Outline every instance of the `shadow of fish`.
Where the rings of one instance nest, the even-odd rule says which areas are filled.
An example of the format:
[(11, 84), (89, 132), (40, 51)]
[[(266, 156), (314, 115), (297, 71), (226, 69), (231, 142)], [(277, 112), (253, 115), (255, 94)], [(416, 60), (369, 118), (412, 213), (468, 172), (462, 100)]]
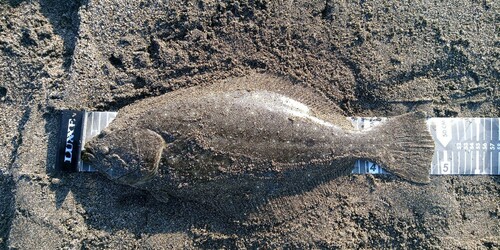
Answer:
[[(381, 165), (387, 170), (404, 179), (418, 183), (428, 183), (434, 144), (425, 124), (425, 114), (418, 112), (395, 117), (368, 131), (356, 131), (333, 103), (313, 89), (295, 85), (280, 78), (257, 74), (246, 77), (229, 79), (214, 85), (188, 88), (138, 102), (123, 108), (113, 122), (98, 136), (85, 145), (84, 159), (91, 162), (94, 167), (116, 182), (150, 191), (158, 200), (165, 201), (172, 196), (196, 201), (209, 205), (229, 216), (243, 218), (253, 211), (266, 210), (265, 205), (274, 199), (301, 194), (337, 177), (351, 173), (356, 159), (368, 159)], [(279, 211), (303, 210), (303, 205), (292, 202)]]

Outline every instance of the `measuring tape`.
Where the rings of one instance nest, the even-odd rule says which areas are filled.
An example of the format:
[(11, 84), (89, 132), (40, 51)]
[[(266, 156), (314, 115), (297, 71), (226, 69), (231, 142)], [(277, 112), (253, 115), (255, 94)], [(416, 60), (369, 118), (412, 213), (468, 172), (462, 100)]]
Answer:
[[(435, 143), (435, 149), (430, 174), (435, 175), (500, 175), (500, 118), (429, 118), (426, 123)], [(87, 163), (81, 161), (80, 157), (86, 141), (99, 134), (116, 116), (118, 112), (63, 111), (61, 124), (60, 145), (56, 167), (63, 170), (82, 172), (95, 172), (94, 168)], [(352, 174), (390, 174), (376, 164), (366, 160), (358, 160), (355, 164)], [(356, 129), (361, 131), (369, 129), (387, 120), (387, 118), (378, 118), (374, 117), (366, 118), (353, 116), (350, 120)]]
[[(500, 175), (500, 118), (428, 118), (427, 125), (435, 143), (435, 149), (430, 174), (433, 175)], [(386, 174), (387, 172), (377, 165), (371, 162), (364, 160), (358, 160), (352, 173), (359, 174), (371, 173), (374, 174)], [(388, 118), (350, 118), (356, 129), (361, 130), (369, 129), (385, 121)]]

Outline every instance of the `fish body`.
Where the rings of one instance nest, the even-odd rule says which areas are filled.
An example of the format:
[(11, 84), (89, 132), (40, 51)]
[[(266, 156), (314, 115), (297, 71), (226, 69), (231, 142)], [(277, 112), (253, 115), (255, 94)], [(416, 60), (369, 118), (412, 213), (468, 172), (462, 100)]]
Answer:
[(253, 211), (273, 199), (304, 193), (339, 176), (350, 174), (356, 159), (368, 159), (379, 164), (389, 171), (412, 182), (425, 183), (429, 181), (429, 167), (432, 159), (434, 144), (425, 124), (425, 114), (416, 112), (395, 117), (368, 131), (357, 131), (329, 99), (312, 89), (297, 85), (277, 77), (256, 74), (248, 77), (229, 79), (220, 83), (174, 91), (161, 96), (147, 99), (123, 108), (113, 122), (98, 136), (85, 145), (84, 157), (98, 170), (116, 182), (147, 190), (160, 200), (164, 201), (173, 196), (197, 201), (222, 210), (225, 214), (234, 215)]

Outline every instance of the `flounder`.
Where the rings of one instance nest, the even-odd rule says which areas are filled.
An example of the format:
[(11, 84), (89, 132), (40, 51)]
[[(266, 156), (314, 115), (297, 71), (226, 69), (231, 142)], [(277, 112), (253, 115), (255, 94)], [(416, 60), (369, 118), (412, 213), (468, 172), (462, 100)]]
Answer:
[[(84, 158), (113, 181), (149, 191), (159, 200), (165, 201), (172, 196), (197, 201), (211, 206), (230, 216), (245, 215), (252, 211), (259, 210), (274, 199), (301, 194), (312, 190), (319, 185), (351, 172), (357, 159), (368, 159), (380, 165), (388, 171), (411, 182), (424, 183), (429, 182), (429, 170), (433, 154), (434, 143), (426, 127), (425, 114), (421, 112), (410, 113), (394, 117), (368, 131), (357, 131), (328, 98), (311, 88), (298, 85), (284, 79), (266, 75), (255, 74), (241, 78), (233, 78), (208, 86), (200, 86), (174, 91), (157, 97), (149, 98), (127, 106), (120, 110), (115, 120), (99, 135), (85, 145)], [(301, 204), (289, 204), (287, 209), (294, 210), (300, 209)]]

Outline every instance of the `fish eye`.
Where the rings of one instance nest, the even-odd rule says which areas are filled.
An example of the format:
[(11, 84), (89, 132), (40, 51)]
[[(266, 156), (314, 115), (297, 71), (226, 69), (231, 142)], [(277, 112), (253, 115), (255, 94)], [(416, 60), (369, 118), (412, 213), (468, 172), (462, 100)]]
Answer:
[(108, 147), (104, 146), (101, 146), (100, 148), (100, 152), (105, 155), (109, 154), (110, 151)]
[(95, 158), (95, 157), (92, 151), (92, 150), (89, 149), (85, 149), (82, 153), (82, 160), (85, 161), (90, 162), (96, 159)]

